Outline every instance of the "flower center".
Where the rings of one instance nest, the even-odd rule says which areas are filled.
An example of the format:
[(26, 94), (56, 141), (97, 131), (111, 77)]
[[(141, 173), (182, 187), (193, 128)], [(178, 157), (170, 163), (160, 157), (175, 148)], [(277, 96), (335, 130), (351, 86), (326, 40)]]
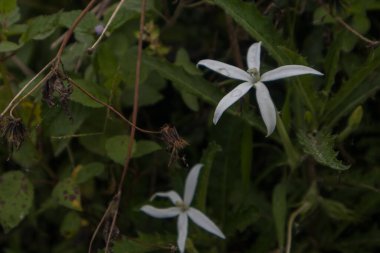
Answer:
[(251, 75), (255, 80), (256, 81), (260, 80), (260, 75), (259, 70), (255, 68), (250, 68), (252, 69), (248, 69), (247, 72), (247, 73)]
[(187, 206), (184, 202), (180, 201), (178, 201), (177, 203), (176, 201), (176, 206), (181, 209), (182, 212), (186, 212), (189, 208), (189, 206)]

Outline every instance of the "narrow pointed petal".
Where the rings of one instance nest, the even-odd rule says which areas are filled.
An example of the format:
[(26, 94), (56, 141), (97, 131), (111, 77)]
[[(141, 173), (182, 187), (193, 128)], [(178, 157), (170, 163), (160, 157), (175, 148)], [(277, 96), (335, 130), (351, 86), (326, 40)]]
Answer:
[(198, 180), (198, 178), (200, 170), (203, 166), (202, 164), (196, 164), (191, 170), (188, 175), (186, 179), (184, 194), (184, 203), (188, 206), (190, 206), (191, 203), (194, 195)]
[(288, 77), (302, 75), (307, 74), (322, 75), (324, 74), (320, 72), (309, 67), (304, 66), (300, 65), (286, 65), (277, 68), (273, 70), (267, 72), (262, 75), (260, 81), (271, 81)]
[(197, 63), (197, 66), (201, 65), (206, 67), (227, 77), (234, 79), (246, 81), (250, 81), (251, 80), (251, 76), (245, 71), (241, 69), (234, 66), (217, 61), (213, 60), (211, 60), (205, 59), (207, 60), (202, 60)]
[(185, 247), (188, 231), (188, 218), (186, 213), (181, 213), (178, 218), (177, 225), (178, 233), (177, 244), (180, 252), (182, 253), (185, 251)]
[(276, 110), (273, 102), (270, 96), (269, 92), (267, 88), (263, 83), (259, 82), (258, 81), (255, 85), (256, 89), (256, 96), (260, 111), (262, 117), (267, 129), (267, 136), (269, 136), (274, 131), (276, 124)]
[(158, 208), (148, 205), (144, 205), (140, 210), (149, 215), (156, 218), (171, 218), (177, 216), (181, 213), (181, 211), (178, 207), (162, 208), (163, 209)]
[(253, 69), (254, 68), (258, 70), (256, 71), (260, 71), (260, 62), (261, 46), (261, 42), (259, 42), (251, 45), (248, 50), (247, 57), (247, 64), (249, 69)]
[(231, 91), (221, 99), (217, 106), (214, 114), (213, 123), (216, 124), (226, 109), (227, 109), (234, 103), (239, 99), (245, 95), (253, 86), (250, 82), (246, 82), (239, 85)]
[(209, 232), (223, 239), (225, 239), (225, 235), (222, 232), (208, 217), (198, 210), (190, 207), (187, 213), (191, 220), (199, 226)]
[(182, 200), (178, 193), (177, 193), (174, 191), (169, 191), (167, 192), (159, 192), (154, 194), (150, 199), (151, 201), (155, 199), (157, 197), (165, 197), (170, 199), (173, 204), (177, 204), (178, 202), (182, 202)]

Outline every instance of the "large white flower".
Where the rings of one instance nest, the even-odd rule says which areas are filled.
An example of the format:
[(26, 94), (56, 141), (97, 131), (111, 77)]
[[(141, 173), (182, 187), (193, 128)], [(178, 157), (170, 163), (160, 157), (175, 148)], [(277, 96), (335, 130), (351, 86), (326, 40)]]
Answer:
[(230, 78), (245, 81), (245, 82), (239, 85), (221, 99), (217, 106), (214, 114), (213, 123), (216, 124), (225, 110), (248, 92), (252, 87), (256, 87), (256, 96), (262, 117), (267, 129), (267, 137), (274, 131), (276, 124), (276, 110), (267, 88), (262, 82), (277, 80), (283, 78), (300, 75), (308, 74), (323, 75), (323, 74), (309, 67), (298, 65), (288, 65), (279, 67), (260, 75), (260, 63), (261, 41), (250, 46), (247, 55), (247, 60), (248, 70), (246, 71), (231, 65), (217, 61), (208, 59), (199, 61), (197, 65), (201, 65)]
[(177, 226), (178, 234), (177, 244), (181, 253), (185, 251), (185, 244), (188, 232), (188, 217), (195, 223), (207, 231), (225, 239), (224, 235), (218, 227), (206, 216), (200, 211), (190, 206), (194, 195), (198, 179), (199, 172), (203, 165), (201, 164), (197, 164), (192, 168), (187, 177), (185, 185), (184, 198), (182, 199), (177, 192), (173, 191), (165, 192), (160, 192), (153, 195), (151, 199), (152, 200), (156, 197), (165, 197), (170, 199), (175, 206), (161, 209), (148, 205), (143, 206), (140, 210), (153, 217), (158, 218), (170, 218), (178, 216)]

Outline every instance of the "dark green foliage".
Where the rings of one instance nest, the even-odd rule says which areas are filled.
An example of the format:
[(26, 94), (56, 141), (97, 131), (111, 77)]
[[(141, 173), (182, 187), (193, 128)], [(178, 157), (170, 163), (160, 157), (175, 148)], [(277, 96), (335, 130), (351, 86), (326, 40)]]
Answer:
[[(291, 252), (332, 253), (380, 253), (380, 107), (378, 91), (380, 84), (380, 4), (378, 0), (291, 1), (287, 0), (262, 1), (226, 0), (148, 0), (143, 45), (137, 126), (155, 133), (137, 131), (126, 180), (122, 186), (122, 193), (111, 245), (114, 253), (174, 252), (177, 238), (177, 219), (155, 219), (139, 211), (154, 193), (173, 189), (182, 195), (187, 172), (195, 163), (203, 163), (193, 204), (217, 224), (226, 236), (226, 240), (220, 240), (193, 224), (189, 226), (186, 252), (285, 252), (291, 234)], [(0, 116), (0, 128), (3, 139), (0, 153), (0, 253), (87, 253), (90, 240), (103, 216), (104, 222), (94, 240), (93, 252), (104, 252), (105, 239), (110, 232), (111, 218), (116, 210), (114, 202), (109, 205), (117, 190), (130, 142), (130, 127), (126, 121), (132, 119), (141, 0), (129, 0), (124, 3), (99, 45), (90, 54), (89, 50), (119, 2), (114, 0), (86, 15), (78, 25), (63, 52), (59, 72), (55, 72), (27, 98), (15, 101), (16, 109)], [(85, 1), (0, 0), (0, 113), (5, 109), (18, 91), (56, 55), (64, 33), (83, 10)], [(195, 65), (201, 59), (214, 59), (247, 69), (246, 54), (249, 45), (262, 40), (261, 72), (290, 64), (302, 64), (323, 72), (324, 76), (302, 76), (266, 83), (278, 112), (276, 131), (267, 138), (253, 89), (223, 115), (216, 126), (211, 123), (215, 107), (223, 96), (240, 82), (228, 79)], [(167, 208), (169, 202), (156, 199), (154, 205)], [(90, 94), (86, 94), (70, 83), (68, 77)], [(125, 119), (121, 120), (111, 109), (119, 111)], [(36, 79), (23, 95), (41, 79), (43, 75)], [(166, 128), (171, 134), (162, 134)]]

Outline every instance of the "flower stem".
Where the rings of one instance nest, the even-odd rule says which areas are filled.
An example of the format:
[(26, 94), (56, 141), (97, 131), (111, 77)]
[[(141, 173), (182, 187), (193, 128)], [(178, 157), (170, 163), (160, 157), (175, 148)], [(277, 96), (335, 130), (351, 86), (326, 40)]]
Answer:
[(125, 0), (120, 0), (120, 1), (115, 9), (112, 14), (103, 30), (101, 34), (93, 45), (89, 48), (88, 49), (89, 52), (91, 52), (95, 50), (97, 46), (100, 42), (104, 36), (110, 25), (114, 19), (116, 15), (119, 11)]

